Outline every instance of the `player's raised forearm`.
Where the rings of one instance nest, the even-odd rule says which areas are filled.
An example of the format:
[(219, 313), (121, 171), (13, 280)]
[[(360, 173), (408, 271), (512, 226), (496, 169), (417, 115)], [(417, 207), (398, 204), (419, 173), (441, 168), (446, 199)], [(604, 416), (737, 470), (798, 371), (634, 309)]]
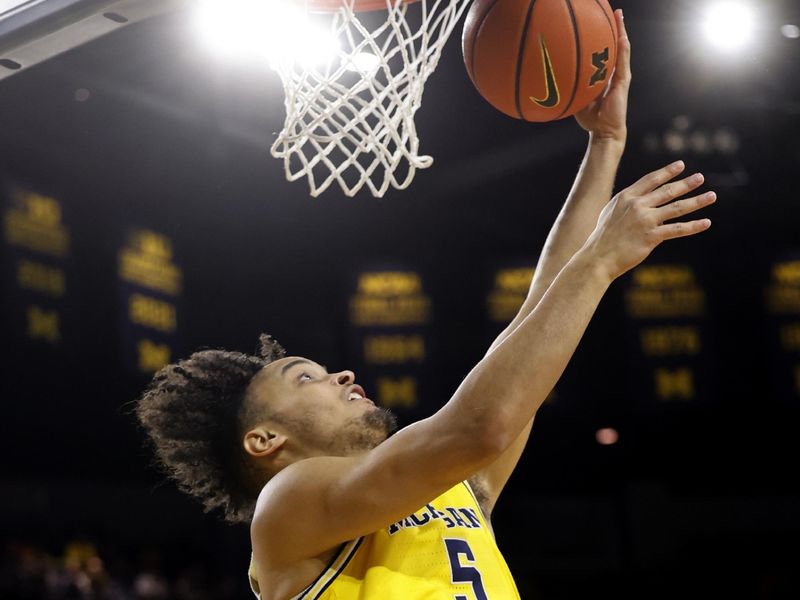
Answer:
[(534, 414), (559, 379), (576, 348), (602, 297), (612, 280), (592, 258), (590, 253), (578, 252), (564, 267), (536, 307), (513, 332), (476, 366), (460, 387), (454, 400), (464, 414), (478, 416), (489, 424), (487, 433), (503, 450), (509, 445)]
[(644, 260), (656, 246), (666, 240), (693, 235), (707, 230), (711, 223), (706, 219), (687, 222), (667, 222), (685, 216), (713, 203), (716, 199), (715, 194), (709, 193), (673, 202), (677, 198), (697, 189), (703, 182), (702, 175), (697, 175), (669, 183), (682, 169), (682, 165), (672, 164), (648, 175), (613, 198), (601, 212), (597, 225), (584, 244), (557, 276), (533, 311), (489, 354), (473, 370), (450, 403), (468, 418), (484, 419), (488, 435), (505, 448), (512, 444), (527, 425), (561, 375), (585, 330), (604, 292), (612, 281)]
[[(559, 215), (546, 240), (531, 288), (532, 296), (541, 296), (563, 267), (583, 245), (596, 226), (600, 213), (611, 199), (614, 183), (624, 148), (623, 142), (600, 140), (591, 140), (578, 174), (568, 197)], [(532, 309), (538, 299), (534, 297)]]
[(600, 213), (611, 198), (615, 178), (624, 148), (624, 143), (604, 140), (591, 140), (572, 189), (546, 240), (526, 298), (516, 316), (489, 348), (490, 353), (530, 314), (560, 271), (577, 251), (581, 248), (596, 225)]

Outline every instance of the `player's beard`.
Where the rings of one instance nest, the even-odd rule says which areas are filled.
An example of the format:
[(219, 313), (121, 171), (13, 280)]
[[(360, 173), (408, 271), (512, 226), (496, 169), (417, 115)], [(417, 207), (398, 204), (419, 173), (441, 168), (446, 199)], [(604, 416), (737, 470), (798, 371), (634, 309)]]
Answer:
[(342, 427), (340, 439), (346, 447), (342, 449), (348, 454), (353, 454), (371, 450), (387, 439), (397, 428), (397, 420), (395, 415), (387, 409), (375, 407), (368, 410), (362, 415), (349, 421)]

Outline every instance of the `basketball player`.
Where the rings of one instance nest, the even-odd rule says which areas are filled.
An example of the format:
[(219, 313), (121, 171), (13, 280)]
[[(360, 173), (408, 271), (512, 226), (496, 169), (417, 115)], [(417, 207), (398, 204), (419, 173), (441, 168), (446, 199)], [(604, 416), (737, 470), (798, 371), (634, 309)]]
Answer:
[(310, 359), (285, 355), (276, 342), (262, 335), (260, 357), (218, 350), (205, 350), (160, 371), (138, 403), (137, 414), (155, 446), (158, 459), (183, 490), (202, 500), (207, 510), (221, 508), (230, 522), (250, 522), (253, 556), (250, 571), (252, 589), (263, 600), (313, 599), (446, 600), (519, 599), (514, 581), (493, 539), (491, 513), (525, 446), (536, 413), (565, 368), (604, 293), (615, 279), (641, 262), (662, 241), (701, 233), (711, 225), (708, 220), (673, 222), (715, 201), (713, 193), (677, 200), (701, 186), (702, 176), (674, 180), (684, 169), (682, 162), (655, 171), (611, 199), (613, 182), (625, 144), (627, 100), (630, 77), (630, 47), (619, 12), (620, 50), (615, 76), (605, 97), (576, 117), (590, 137), (589, 148), (572, 191), (548, 237), (524, 306), (439, 412), (388, 437), (395, 425), (391, 414), (373, 405), (351, 371), (332, 373)]

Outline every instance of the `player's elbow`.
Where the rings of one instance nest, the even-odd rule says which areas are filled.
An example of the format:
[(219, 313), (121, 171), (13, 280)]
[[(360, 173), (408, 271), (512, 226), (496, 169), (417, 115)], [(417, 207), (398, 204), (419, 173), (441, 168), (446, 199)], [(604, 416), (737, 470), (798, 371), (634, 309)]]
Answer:
[(480, 438), (481, 452), (485, 454), (488, 460), (493, 460), (501, 455), (511, 444), (515, 437), (508, 424), (502, 422), (498, 420), (499, 421), (487, 423), (479, 434)]
[(470, 457), (470, 461), (480, 466), (491, 463), (503, 453), (513, 441), (513, 436), (506, 426), (498, 420), (489, 419), (485, 420), (477, 420), (468, 427), (461, 430), (461, 444), (469, 446), (461, 451)]
[(447, 424), (438, 434), (441, 446), (447, 449), (446, 455), (457, 458), (460, 466), (468, 465), (474, 469), (482, 468), (483, 466), (492, 462), (502, 453), (510, 442), (509, 436), (492, 422), (478, 418), (466, 422), (462, 420)]
[(471, 406), (465, 410), (463, 406), (457, 406), (456, 417), (448, 423), (448, 429), (451, 433), (450, 439), (475, 459), (480, 462), (491, 461), (503, 453), (514, 441), (518, 434), (518, 428), (519, 415), (509, 410), (507, 406), (488, 405), (480, 406)]
[(525, 427), (533, 416), (528, 411), (532, 408), (530, 400), (526, 395), (520, 393), (518, 399), (513, 393), (505, 395), (503, 403), (498, 403), (486, 414), (486, 418), (482, 420), (480, 433), (476, 434), (481, 440), (480, 444), (486, 454), (495, 458), (499, 457), (514, 444)]

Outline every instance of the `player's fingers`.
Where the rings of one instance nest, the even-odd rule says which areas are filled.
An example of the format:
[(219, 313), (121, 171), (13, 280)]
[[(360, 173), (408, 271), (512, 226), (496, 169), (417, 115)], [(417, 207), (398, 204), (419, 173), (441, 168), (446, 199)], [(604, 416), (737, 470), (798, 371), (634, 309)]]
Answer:
[(656, 209), (659, 223), (685, 216), (710, 205), (716, 202), (717, 197), (715, 192), (709, 192), (704, 194), (674, 202)]
[(703, 219), (694, 221), (669, 224), (661, 226), (656, 230), (662, 240), (666, 240), (686, 237), (698, 234), (707, 230), (711, 227), (711, 223), (710, 219)]
[(689, 177), (676, 181), (669, 182), (646, 195), (643, 200), (646, 205), (652, 207), (658, 207), (666, 204), (700, 187), (704, 182), (704, 176), (698, 173)]
[(615, 16), (619, 33), (618, 38), (618, 51), (616, 67), (615, 71), (620, 81), (625, 84), (629, 84), (631, 79), (631, 66), (630, 62), (631, 54), (631, 47), (630, 42), (625, 25), (623, 11), (620, 9), (615, 12)]
[(624, 194), (633, 197), (643, 196), (658, 188), (674, 178), (685, 169), (685, 165), (682, 161), (678, 161), (661, 169), (650, 173), (642, 178), (627, 189)]

